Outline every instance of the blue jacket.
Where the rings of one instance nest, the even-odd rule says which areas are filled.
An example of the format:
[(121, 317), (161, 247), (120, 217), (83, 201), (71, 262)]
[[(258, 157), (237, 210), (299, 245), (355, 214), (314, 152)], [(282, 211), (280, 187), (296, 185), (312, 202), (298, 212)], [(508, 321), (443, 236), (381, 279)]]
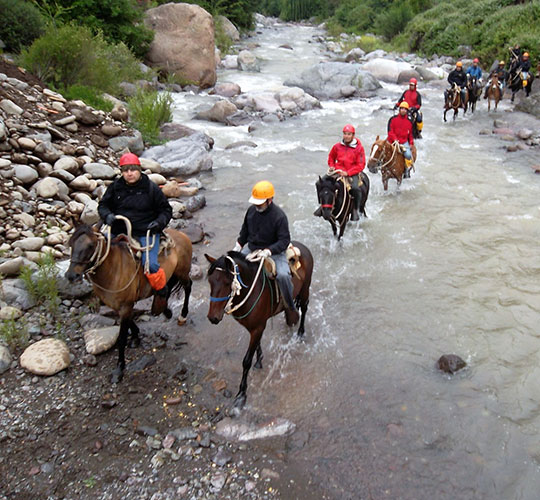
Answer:
[(482, 78), (482, 69), (478, 66), (470, 65), (466, 72), (466, 73), (470, 75), (478, 80)]

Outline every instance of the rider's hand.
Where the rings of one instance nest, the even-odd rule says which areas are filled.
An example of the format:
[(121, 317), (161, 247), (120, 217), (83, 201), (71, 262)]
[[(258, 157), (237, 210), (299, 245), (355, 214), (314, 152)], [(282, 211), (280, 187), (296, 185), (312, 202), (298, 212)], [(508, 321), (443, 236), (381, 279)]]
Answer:
[(260, 249), (252, 252), (247, 255), (246, 258), (248, 261), (253, 262), (260, 260), (260, 254), (261, 250)]
[(238, 241), (237, 241), (235, 245), (232, 250), (236, 252), (237, 252), (241, 251), (242, 247)]
[(111, 214), (113, 213), (109, 214), (108, 214), (105, 219), (105, 224), (111, 226), (114, 222), (116, 217), (115, 214)]
[(342, 177), (347, 176), (347, 173), (345, 171), (338, 169), (336, 169), (336, 173)]
[(160, 231), (160, 226), (158, 222), (157, 221), (153, 221), (147, 226), (147, 230), (148, 230), (153, 234), (159, 233)]
[(272, 254), (271, 250), (269, 249), (264, 249), (260, 251), (260, 256), (263, 258), (267, 258), (271, 256)]

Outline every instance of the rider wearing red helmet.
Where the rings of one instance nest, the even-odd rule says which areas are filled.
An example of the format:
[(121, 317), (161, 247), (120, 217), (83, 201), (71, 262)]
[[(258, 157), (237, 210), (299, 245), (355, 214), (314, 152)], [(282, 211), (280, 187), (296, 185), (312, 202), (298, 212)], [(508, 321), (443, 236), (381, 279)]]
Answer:
[(407, 102), (409, 106), (409, 113), (413, 126), (413, 133), (416, 138), (422, 138), (421, 132), (423, 127), (423, 118), (420, 109), (422, 105), (422, 99), (420, 94), (417, 90), (417, 79), (412, 77), (409, 81), (409, 89), (403, 92), (403, 93), (393, 108), (397, 109), (402, 102)]
[[(155, 313), (162, 312), (166, 305), (166, 299), (168, 295), (167, 281), (164, 269), (160, 267), (158, 260), (159, 244), (161, 231), (166, 227), (172, 216), (172, 208), (162, 191), (147, 175), (141, 172), (141, 164), (139, 158), (134, 153), (125, 153), (120, 159), (121, 176), (109, 185), (98, 206), (98, 212), (103, 222), (111, 227), (113, 234), (118, 234), (124, 231), (125, 225), (120, 221), (115, 221), (116, 215), (122, 215), (130, 220), (132, 227), (132, 235), (145, 247), (151, 243), (152, 235), (147, 242), (147, 230), (154, 236), (154, 244), (149, 251), (148, 273), (145, 274), (152, 288), (156, 290)], [(146, 252), (142, 252), (143, 266), (146, 262)]]
[[(359, 174), (365, 169), (365, 151), (360, 141), (355, 136), (355, 129), (353, 125), (348, 124), (343, 127), (343, 138), (341, 142), (335, 144), (331, 149), (329, 153), (327, 162), (330, 169), (334, 169), (342, 175), (347, 176), (351, 186), (351, 191), (354, 201), (354, 206), (351, 216), (351, 220), (355, 221), (359, 220), (359, 211), (361, 199), (361, 193), (359, 185)], [(313, 215), (319, 216), (323, 214), (320, 206)]]
[(481, 68), (479, 65), (479, 58), (474, 58), (473, 61), (472, 65), (467, 68), (466, 74), (471, 76), (469, 77), (474, 78), (475, 78), (478, 83), (482, 80), (483, 73)]

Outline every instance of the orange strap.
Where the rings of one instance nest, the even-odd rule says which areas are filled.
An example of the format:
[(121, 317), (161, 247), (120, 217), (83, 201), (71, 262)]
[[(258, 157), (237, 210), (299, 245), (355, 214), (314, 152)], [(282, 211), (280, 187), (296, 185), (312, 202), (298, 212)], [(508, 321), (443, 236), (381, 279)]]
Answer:
[(163, 268), (161, 268), (155, 273), (145, 273), (145, 274), (151, 286), (155, 290), (160, 290), (166, 286), (167, 280), (165, 272)]

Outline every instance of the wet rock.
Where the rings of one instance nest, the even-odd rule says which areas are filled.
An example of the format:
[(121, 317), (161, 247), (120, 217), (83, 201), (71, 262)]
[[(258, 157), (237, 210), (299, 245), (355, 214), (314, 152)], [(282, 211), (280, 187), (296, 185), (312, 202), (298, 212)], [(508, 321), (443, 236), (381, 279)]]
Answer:
[(126, 369), (127, 372), (134, 372), (143, 370), (149, 366), (155, 364), (157, 360), (153, 355), (149, 354), (145, 354), (138, 359), (131, 362), (127, 364)]
[(212, 462), (216, 464), (217, 466), (222, 467), (224, 466), (232, 460), (232, 455), (228, 452), (222, 448), (221, 447), (213, 458), (212, 457)]
[(220, 435), (228, 439), (236, 439), (240, 441), (246, 441), (254, 439), (259, 439), (283, 435), (293, 431), (296, 427), (295, 424), (285, 419), (278, 417), (262, 424), (256, 424), (236, 419), (226, 418), (220, 421), (216, 427), (216, 434)]
[(235, 105), (229, 101), (225, 100), (221, 100), (214, 104), (210, 109), (198, 112), (195, 117), (197, 119), (206, 120), (215, 122), (226, 123), (226, 118), (231, 115), (235, 113), (237, 109)]
[(141, 425), (139, 425), (136, 430), (136, 433), (140, 435), (144, 435), (152, 437), (157, 435), (158, 434), (158, 430), (152, 427)]
[(10, 367), (12, 361), (12, 357), (9, 349), (7, 346), (0, 344), (0, 374), (1, 374), (8, 370)]
[(466, 362), (458, 356), (453, 354), (448, 354), (450, 355), (445, 355), (441, 356), (437, 362), (437, 366), (441, 371), (452, 374), (458, 371), (466, 366)]
[(186, 427), (182, 428), (179, 428), (172, 431), (169, 433), (172, 435), (179, 441), (189, 440), (192, 439), (196, 439), (198, 434), (197, 431), (190, 427)]
[(70, 364), (70, 354), (66, 344), (61, 340), (53, 338), (41, 340), (30, 346), (24, 351), (19, 360), (21, 367), (33, 374), (40, 375), (53, 375), (67, 368)]
[(115, 345), (119, 335), (119, 328), (115, 326), (105, 327), (107, 328), (94, 329), (84, 332), (84, 338), (86, 351), (90, 354), (96, 355), (105, 352), (110, 349)]
[(241, 88), (238, 84), (234, 83), (222, 82), (224, 83), (217, 83), (212, 92), (218, 95), (225, 97), (233, 97), (241, 93)]

